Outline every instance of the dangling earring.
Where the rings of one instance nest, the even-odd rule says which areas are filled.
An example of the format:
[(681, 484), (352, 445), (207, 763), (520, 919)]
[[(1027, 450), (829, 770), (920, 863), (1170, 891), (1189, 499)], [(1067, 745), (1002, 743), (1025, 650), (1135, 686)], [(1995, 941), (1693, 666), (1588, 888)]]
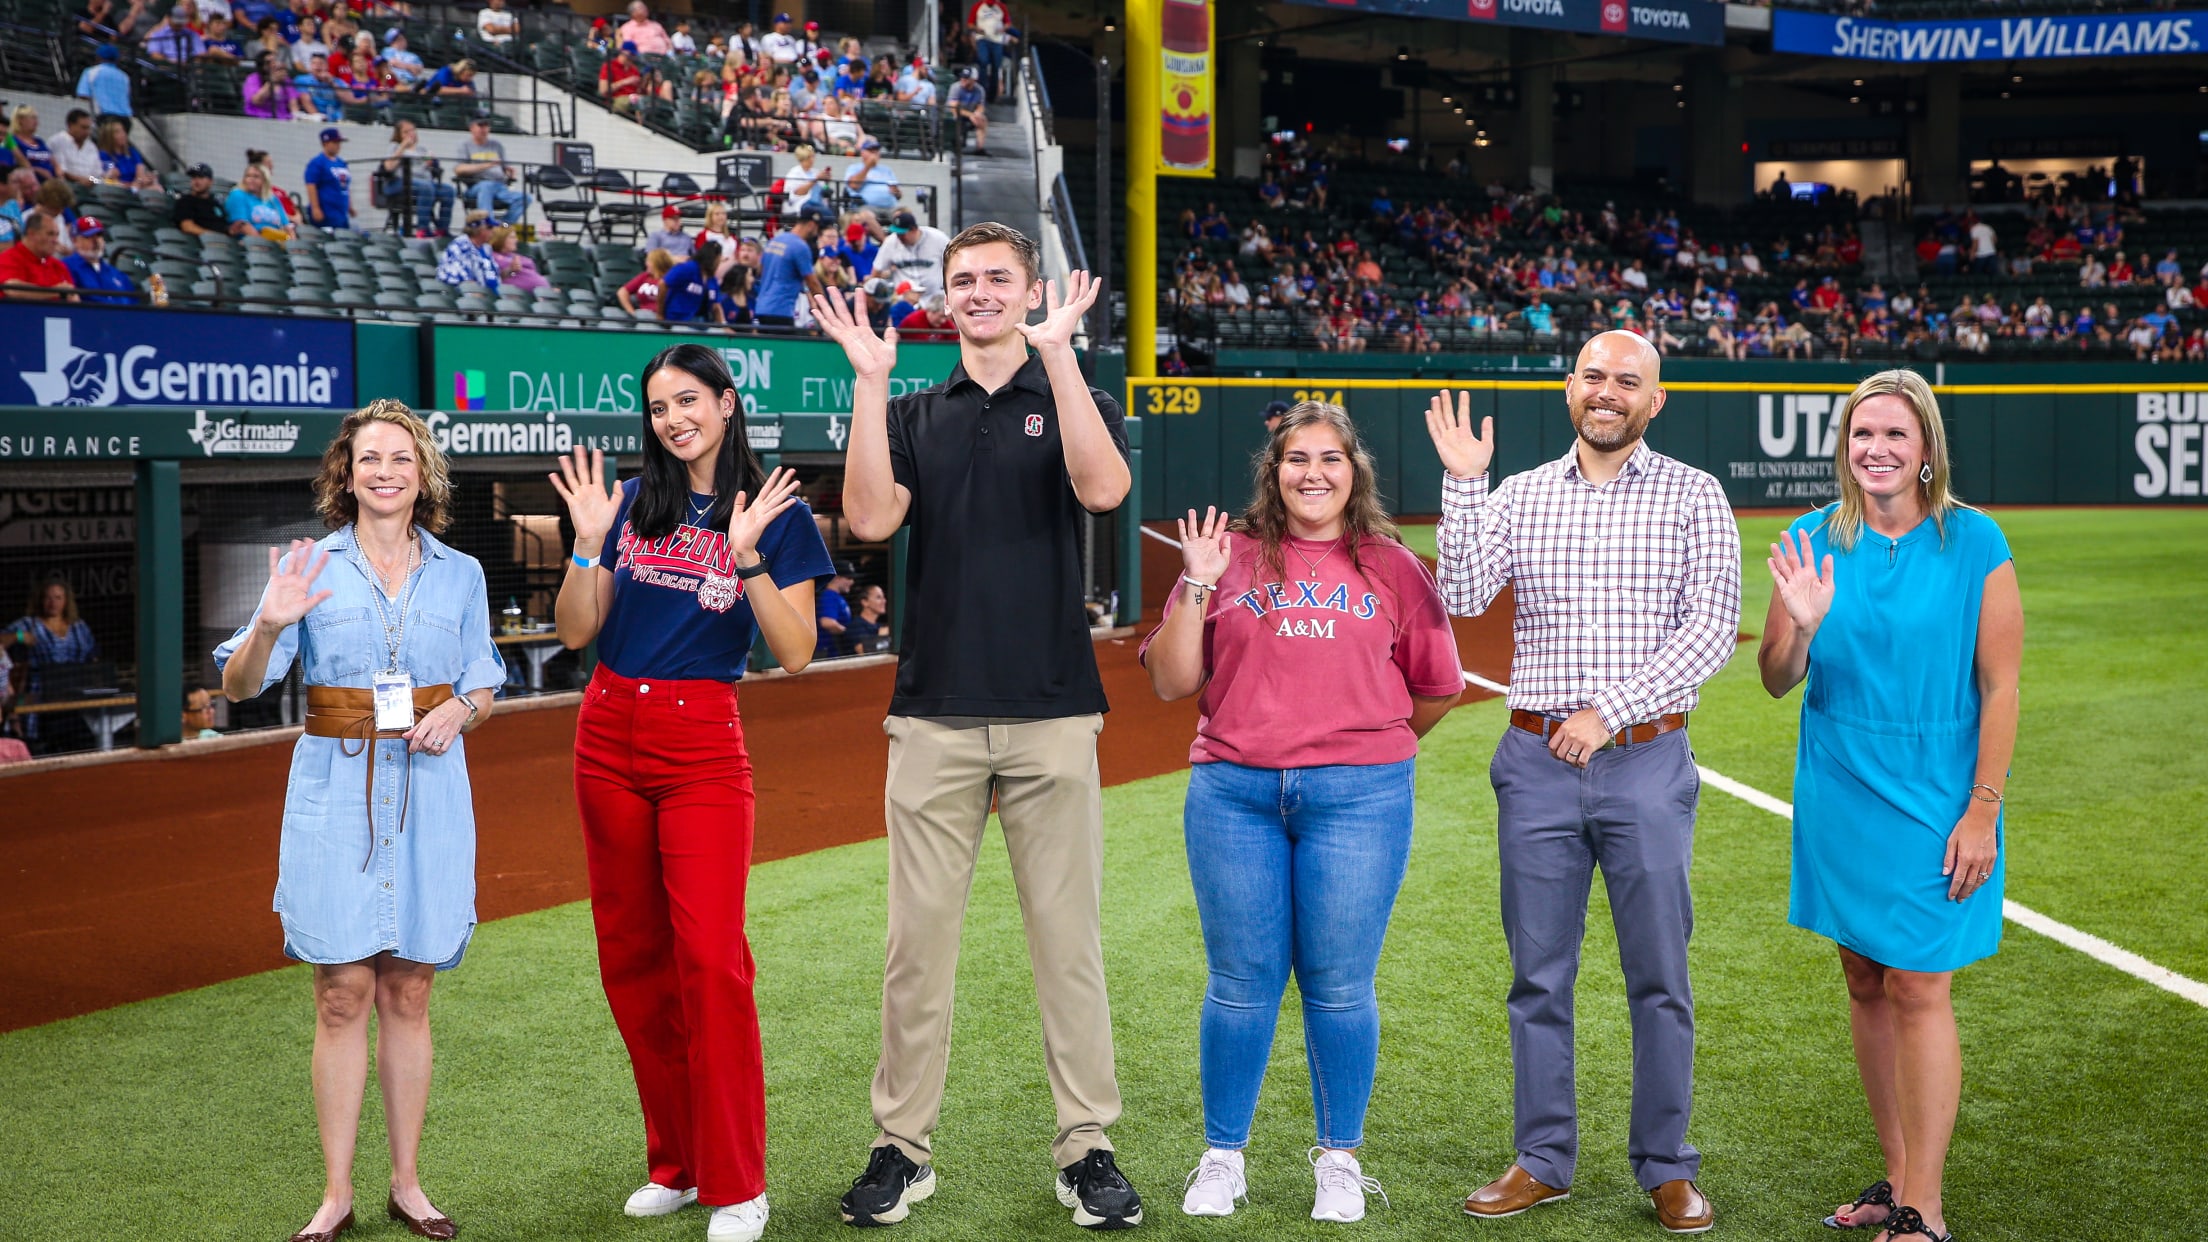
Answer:
[(1932, 481), (1934, 473), (1933, 468), (1928, 461), (1921, 468), (1918, 476), (1921, 483), (1929, 484)]

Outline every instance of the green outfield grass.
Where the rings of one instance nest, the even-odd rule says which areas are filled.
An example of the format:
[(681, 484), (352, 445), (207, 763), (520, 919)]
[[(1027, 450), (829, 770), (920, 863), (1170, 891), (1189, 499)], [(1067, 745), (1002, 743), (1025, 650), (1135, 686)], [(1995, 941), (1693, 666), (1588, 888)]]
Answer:
[[(1178, 835), (1183, 774), (1107, 790), (1107, 949), (1127, 1118), (1113, 1130), (1127, 1170), (1152, 1204), (1147, 1233), (1178, 1238), (1414, 1238), (1649, 1239), (1661, 1235), (1624, 1162), (1629, 1045), (1614, 942), (1597, 886), (1579, 1007), (1583, 1156), (1572, 1202), (1502, 1223), (1464, 1220), (1458, 1201), (1510, 1161), (1510, 1070), (1502, 1001), (1509, 973), (1497, 919), (1492, 797), (1484, 769), (1504, 720), (1499, 702), (1456, 711), (1425, 744), (1416, 848), (1382, 968), (1383, 1054), (1364, 1162), (1393, 1198), (1358, 1227), (1310, 1223), (1308, 1090), (1291, 996), (1250, 1154), (1254, 1200), (1232, 1219), (1193, 1221), (1178, 1214), (1180, 1182), (1201, 1148), (1195, 1046), (1203, 958)], [(2019, 558), (2029, 621), (2023, 736), (2010, 789), (2011, 898), (2195, 977), (2208, 977), (2208, 939), (2199, 892), (2208, 879), (2208, 768), (2192, 708), (2208, 666), (2198, 624), (2208, 607), (2208, 512), (2000, 513)], [(320, 1174), (306, 1080), (310, 1012), (305, 971), (297, 967), (0, 1037), (0, 1237), (282, 1239), (313, 1210)], [(1967, 1082), (1949, 1180), (1948, 1221), (1964, 1239), (2182, 1238), (2199, 1234), (2208, 1179), (2191, 1145), (2208, 1127), (2208, 1011), (2012, 925), (2001, 954), (1958, 977)], [(587, 909), (571, 905), (482, 927), (466, 965), (438, 985), (439, 1070), (424, 1160), (430, 1193), (472, 1239), (702, 1238), (704, 1214), (631, 1222), (618, 1209), (643, 1176), (641, 1129), (626, 1063), (597, 985)], [(1706, 788), (1698, 834), (1696, 972), (1700, 1044), (1695, 1127), (1721, 1237), (1824, 1239), (1816, 1218), (1880, 1172), (1849, 1056), (1843, 993), (1831, 945), (1785, 924), (1789, 829), (1779, 818)], [(773, 1238), (846, 1238), (834, 1202), (863, 1162), (883, 939), (884, 845), (878, 841), (763, 865), (755, 875), (752, 919), (769, 1056)], [(1076, 1235), (1048, 1191), (1051, 1115), (1022, 937), (1001, 843), (990, 840), (969, 917), (951, 1081), (937, 1156), (943, 1188), (895, 1236), (922, 1240)], [(1693, 733), (1701, 763), (1786, 798), (1798, 704), (1767, 699), (1746, 649), (1710, 687)], [(388, 1170), (373, 1098), (358, 1166), (365, 1237), (404, 1237), (376, 1206)], [(1768, 599), (1761, 551), (1782, 523), (1746, 522), (1750, 631)]]

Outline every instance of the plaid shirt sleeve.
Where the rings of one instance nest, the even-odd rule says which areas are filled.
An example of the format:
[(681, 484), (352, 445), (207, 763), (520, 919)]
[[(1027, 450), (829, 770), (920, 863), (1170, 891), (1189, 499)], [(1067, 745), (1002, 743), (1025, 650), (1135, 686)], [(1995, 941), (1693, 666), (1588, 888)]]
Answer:
[(1449, 615), (1476, 616), (1485, 612), (1512, 575), (1511, 535), (1512, 523), (1511, 487), (1506, 483), (1489, 496), (1490, 473), (1462, 480), (1444, 471), (1442, 494), (1443, 511), (1437, 534), (1437, 584)]
[(1741, 551), (1739, 530), (1718, 481), (1704, 475), (1695, 487), (1687, 517), (1688, 566), (1681, 588), (1677, 626), (1630, 676), (1594, 693), (1589, 705), (1596, 709), (1606, 729), (1613, 731), (1657, 717), (1669, 705), (1692, 700), (1700, 685), (1726, 665), (1736, 646), (1741, 608)]

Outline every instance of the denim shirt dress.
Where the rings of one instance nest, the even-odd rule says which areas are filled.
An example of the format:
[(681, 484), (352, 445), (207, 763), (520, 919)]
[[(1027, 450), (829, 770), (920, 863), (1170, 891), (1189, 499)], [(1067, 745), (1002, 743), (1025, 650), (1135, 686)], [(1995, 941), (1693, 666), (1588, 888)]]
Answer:
[[(286, 956), (316, 964), (350, 963), (388, 951), (400, 958), (448, 969), (459, 963), (475, 927), (475, 831), (463, 736), (443, 755), (421, 752), (408, 759), (405, 739), (358, 742), (304, 735), (297, 740), (286, 791), (274, 909), (282, 921)], [(481, 564), (417, 528), (423, 561), (414, 574), (399, 659), (417, 689), (450, 684), (455, 695), (504, 684), (505, 667), (492, 639)], [(276, 639), (261, 690), (280, 682), (299, 658), (306, 685), (365, 688), (389, 660), (375, 598), (380, 589), (352, 555), (354, 533), (347, 526), (316, 543), (331, 556), (311, 588), (334, 593)], [(251, 632), (251, 621), (213, 652), (218, 667), (225, 666)], [(369, 765), (375, 768), (372, 805), (365, 794)]]

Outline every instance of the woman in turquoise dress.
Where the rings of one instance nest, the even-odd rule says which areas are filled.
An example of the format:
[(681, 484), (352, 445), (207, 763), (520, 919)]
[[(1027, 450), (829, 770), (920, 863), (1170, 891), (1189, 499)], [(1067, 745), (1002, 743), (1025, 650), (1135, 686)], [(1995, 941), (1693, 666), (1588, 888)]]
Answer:
[(1959, 1101), (1961, 1058), (1950, 993), (1953, 971), (1997, 951), (2003, 924), (2002, 801), (2016, 730), (2023, 612), (2007, 541), (1991, 518), (1954, 498), (1944, 426), (1931, 389), (1915, 372), (1892, 369), (1865, 379), (1843, 405), (1834, 468), (1841, 499), (1795, 521), (1769, 557), (1775, 587), (1758, 658), (1764, 686), (1778, 698), (1806, 679), (1796, 771), (1790, 922), (1836, 941), (1846, 977), (1857, 1066), (1886, 1164), (1886, 1176), (1824, 1221), (1834, 1228), (1880, 1227), (1879, 1242), (1919, 1235), (1946, 1242), (1941, 1178)]

